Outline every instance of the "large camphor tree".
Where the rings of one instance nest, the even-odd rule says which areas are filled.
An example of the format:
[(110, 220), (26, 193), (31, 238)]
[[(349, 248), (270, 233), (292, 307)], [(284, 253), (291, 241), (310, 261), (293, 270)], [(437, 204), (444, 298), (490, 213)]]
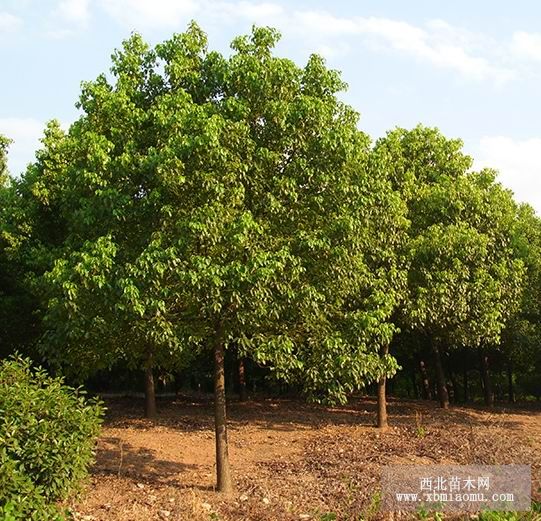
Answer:
[[(41, 344), (51, 360), (94, 368), (119, 359), (146, 370), (148, 413), (152, 413), (152, 369), (178, 363), (197, 353), (208, 353), (214, 360), (217, 489), (228, 492), (234, 487), (228, 460), (224, 371), (224, 351), (231, 347), (258, 363), (270, 366), (278, 378), (301, 381), (309, 395), (318, 396), (323, 391), (337, 401), (366, 382), (392, 373), (396, 366), (391, 356), (380, 357), (381, 346), (389, 343), (395, 328), (389, 320), (396, 299), (386, 291), (394, 275), (387, 270), (394, 239), (386, 237), (385, 227), (399, 230), (404, 226), (403, 207), (384, 175), (371, 175), (368, 167), (369, 139), (357, 129), (358, 114), (336, 97), (346, 84), (314, 54), (302, 69), (289, 60), (273, 56), (272, 50), (279, 36), (273, 29), (255, 28), (250, 36), (234, 39), (230, 58), (208, 50), (205, 34), (193, 23), (189, 29), (152, 49), (134, 34), (113, 57), (111, 74), (83, 84), (80, 100), (81, 117), (54, 141), (55, 158), (46, 165), (38, 162), (26, 175), (46, 178), (54, 170), (55, 206), (64, 231), (62, 245), (53, 249), (56, 258), (43, 278), (45, 333)], [(39, 157), (51, 157), (47, 144)]]

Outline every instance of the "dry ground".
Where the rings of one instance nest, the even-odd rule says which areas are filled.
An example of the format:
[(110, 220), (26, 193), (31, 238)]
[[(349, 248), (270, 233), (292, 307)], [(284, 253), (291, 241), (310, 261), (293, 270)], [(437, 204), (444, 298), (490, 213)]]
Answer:
[(89, 486), (80, 500), (73, 505), (77, 518), (87, 521), (212, 520), (282, 521), (335, 519), (325, 513), (333, 512), (339, 520), (379, 519), (376, 502), (381, 466), (388, 463), (437, 463), (532, 464), (534, 494), (539, 498), (541, 483), (541, 411), (517, 408), (488, 410), (456, 407), (442, 412), (431, 402), (391, 400), (389, 408), (391, 428), (383, 433), (372, 427), (376, 406), (372, 399), (359, 399), (345, 407), (328, 408), (306, 405), (297, 401), (268, 399), (244, 403), (232, 403), (229, 408), (230, 457), (238, 491), (229, 498), (214, 492), (214, 438), (211, 400), (186, 398), (159, 403), (160, 413), (155, 421), (140, 419), (141, 403), (133, 400), (118, 400), (107, 404), (109, 408)]

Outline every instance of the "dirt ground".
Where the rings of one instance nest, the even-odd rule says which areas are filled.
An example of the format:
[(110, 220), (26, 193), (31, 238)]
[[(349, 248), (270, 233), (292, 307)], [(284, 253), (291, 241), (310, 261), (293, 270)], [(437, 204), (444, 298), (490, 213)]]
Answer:
[(136, 400), (118, 400), (107, 403), (108, 414), (98, 447), (97, 458), (87, 489), (73, 507), (76, 519), (85, 521), (214, 520), (286, 521), (293, 520), (357, 520), (380, 519), (377, 503), (381, 466), (391, 463), (532, 464), (534, 498), (539, 500), (541, 491), (541, 410), (517, 408), (488, 411), (478, 408), (453, 407), (448, 411), (439, 410), (433, 402), (389, 400), (390, 428), (384, 433), (374, 428), (375, 402), (368, 398), (353, 400), (349, 406), (329, 408), (307, 405), (298, 401), (270, 399), (230, 404), (228, 412), (230, 455), (237, 493), (226, 497), (214, 491), (214, 440), (211, 400), (186, 397), (158, 403), (160, 411), (155, 421), (140, 419), (142, 404)]

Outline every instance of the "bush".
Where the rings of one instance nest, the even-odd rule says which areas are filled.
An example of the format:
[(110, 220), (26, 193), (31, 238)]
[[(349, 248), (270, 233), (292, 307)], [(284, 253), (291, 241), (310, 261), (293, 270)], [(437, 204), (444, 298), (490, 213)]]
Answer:
[(50, 378), (43, 369), (32, 369), (30, 360), (14, 357), (0, 363), (0, 519), (11, 520), (31, 520), (38, 521), (62, 519), (61, 511), (56, 507), (56, 502), (63, 500), (79, 489), (94, 456), (94, 448), (102, 420), (103, 408), (99, 402), (86, 399), (84, 391), (66, 386), (61, 378)]

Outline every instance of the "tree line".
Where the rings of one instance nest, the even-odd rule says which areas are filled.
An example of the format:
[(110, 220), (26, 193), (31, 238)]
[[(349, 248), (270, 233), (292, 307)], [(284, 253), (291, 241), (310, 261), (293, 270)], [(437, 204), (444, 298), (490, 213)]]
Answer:
[(540, 397), (541, 353), (539, 348), (541, 221), (530, 206), (517, 203), (490, 168), (475, 172), (460, 140), (447, 138), (434, 128), (395, 129), (374, 143), (358, 126), (359, 113), (339, 99), (347, 84), (315, 54), (301, 67), (272, 53), (280, 35), (271, 28), (259, 28), (232, 41), (229, 57), (208, 49), (206, 34), (193, 22), (185, 32), (151, 48), (135, 33), (112, 56), (111, 71), (81, 85), (78, 119), (65, 131), (55, 120), (48, 124), (35, 159), (20, 176), (9, 176), (5, 165), (9, 139), (0, 139), (0, 355), (22, 351), (64, 374), (84, 380), (99, 371), (118, 366), (144, 373), (147, 417), (156, 415), (155, 384), (156, 372), (188, 370), (202, 360), (213, 364), (218, 490), (229, 491), (233, 485), (227, 454), (225, 352), (239, 361), (241, 390), (244, 384), (244, 365), (247, 361), (315, 401), (345, 403), (354, 392), (373, 384), (377, 387), (379, 428), (387, 425), (386, 384), (397, 373), (411, 376), (412, 393), (432, 396), (427, 367), (435, 377), (435, 391), (441, 408), (469, 395), (468, 372), (479, 367), (486, 403), (492, 404), (491, 363), (507, 372), (510, 399), (514, 399), (514, 383), (519, 375), (528, 394)]

